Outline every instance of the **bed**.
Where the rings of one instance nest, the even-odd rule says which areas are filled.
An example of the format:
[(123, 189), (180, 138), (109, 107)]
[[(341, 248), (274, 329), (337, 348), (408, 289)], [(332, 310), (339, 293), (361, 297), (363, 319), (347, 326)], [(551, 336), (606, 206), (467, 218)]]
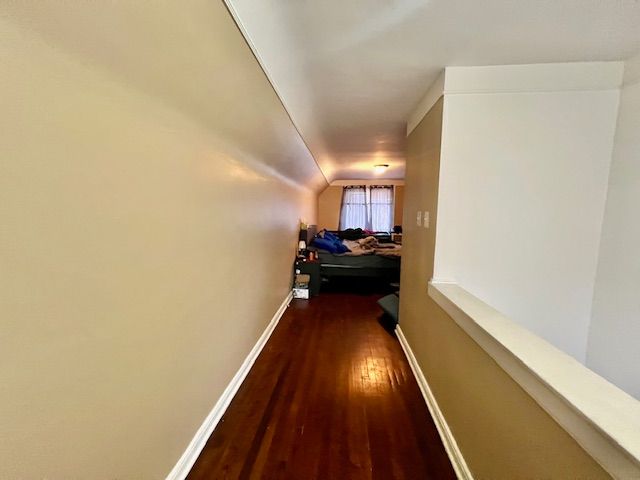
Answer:
[(333, 254), (322, 250), (318, 250), (318, 256), (320, 263), (320, 270), (321, 276), (326, 278), (351, 276), (349, 277), (361, 277), (378, 278), (394, 282), (399, 281), (400, 273), (400, 257), (388, 257), (375, 254), (359, 256), (349, 256)]
[[(395, 255), (388, 254), (384, 249), (379, 249), (374, 253), (364, 255), (352, 256), (348, 253), (334, 253), (318, 248), (317, 252), (320, 265), (320, 276), (328, 280), (334, 277), (364, 277), (378, 279), (388, 282), (398, 282), (400, 277), (400, 269), (401, 261), (399, 252)], [(343, 239), (353, 239), (358, 237), (365, 238), (366, 234), (356, 234), (352, 231), (348, 232), (341, 232), (329, 232)], [(381, 247), (391, 245), (389, 233), (374, 234)]]

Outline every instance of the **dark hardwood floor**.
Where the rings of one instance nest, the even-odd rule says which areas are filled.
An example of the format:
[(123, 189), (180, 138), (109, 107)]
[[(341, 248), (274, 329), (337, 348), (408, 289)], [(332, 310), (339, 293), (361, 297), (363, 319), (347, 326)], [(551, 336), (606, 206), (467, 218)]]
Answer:
[(455, 475), (398, 340), (378, 322), (381, 311), (375, 302), (379, 296), (329, 293), (308, 301), (294, 299), (194, 466), (188, 478), (192, 480), (209, 479), (454, 479)]

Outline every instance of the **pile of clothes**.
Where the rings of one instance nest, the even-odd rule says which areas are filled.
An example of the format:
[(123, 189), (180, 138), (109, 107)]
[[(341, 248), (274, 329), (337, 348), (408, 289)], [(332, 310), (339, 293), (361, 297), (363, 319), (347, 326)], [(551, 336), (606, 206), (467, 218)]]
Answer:
[(373, 236), (369, 236), (356, 240), (344, 240), (343, 243), (348, 248), (350, 253), (354, 255), (359, 255), (375, 253), (375, 249), (379, 247), (379, 243), (377, 239)]
[(312, 245), (319, 249), (327, 251), (334, 254), (340, 254), (344, 253), (349, 252), (349, 248), (343, 244), (342, 240), (336, 235), (326, 230), (321, 230), (313, 240)]
[(323, 229), (313, 240), (313, 246), (331, 253), (340, 255), (341, 254), (349, 256), (356, 256), (376, 254), (386, 256), (400, 257), (401, 253), (401, 246), (393, 244), (381, 244), (376, 237), (372, 236), (351, 240), (349, 239), (342, 240), (336, 235)]

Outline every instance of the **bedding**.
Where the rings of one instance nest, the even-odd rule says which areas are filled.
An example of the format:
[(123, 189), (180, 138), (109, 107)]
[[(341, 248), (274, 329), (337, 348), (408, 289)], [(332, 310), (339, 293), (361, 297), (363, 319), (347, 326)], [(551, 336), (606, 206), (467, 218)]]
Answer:
[(391, 247), (379, 247), (374, 250), (376, 255), (385, 257), (394, 258), (400, 258), (402, 254), (402, 249), (401, 245), (395, 245)]
[(325, 230), (319, 233), (313, 240), (313, 246), (331, 253), (345, 253), (349, 251), (349, 248), (341, 241), (339, 237)]
[(346, 256), (355, 256), (370, 255), (374, 254), (373, 248), (369, 248), (367, 245), (363, 245), (359, 240), (343, 240), (343, 244), (348, 248), (348, 252), (344, 252)]
[[(346, 239), (342, 241), (343, 245), (349, 249), (348, 251), (342, 253), (346, 256), (378, 255), (392, 257), (401, 257), (401, 245), (386, 243), (380, 243), (374, 236), (370, 236), (357, 240), (348, 240)], [(341, 252), (327, 250), (333, 253), (341, 253)]]
[(341, 239), (342, 236), (323, 230), (313, 240), (312, 245), (318, 249), (318, 257), (320, 264), (321, 275), (325, 278), (343, 276), (370, 277), (381, 278), (391, 282), (399, 280), (401, 255), (401, 246), (390, 243), (382, 243), (377, 236), (361, 234), (361, 238), (349, 239)]

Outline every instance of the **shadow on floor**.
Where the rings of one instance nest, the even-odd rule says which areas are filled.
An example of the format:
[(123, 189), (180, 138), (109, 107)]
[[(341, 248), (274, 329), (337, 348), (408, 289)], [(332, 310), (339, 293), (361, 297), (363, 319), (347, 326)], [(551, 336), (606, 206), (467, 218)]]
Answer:
[(386, 332), (394, 338), (398, 338), (396, 336), (395, 329), (397, 324), (394, 318), (386, 313), (382, 313), (378, 318), (378, 322), (383, 328)]
[(322, 293), (347, 293), (359, 295), (385, 295), (396, 291), (397, 287), (392, 286), (388, 280), (383, 280), (374, 278), (358, 277), (346, 277), (332, 277), (328, 280), (323, 280), (321, 290)]

